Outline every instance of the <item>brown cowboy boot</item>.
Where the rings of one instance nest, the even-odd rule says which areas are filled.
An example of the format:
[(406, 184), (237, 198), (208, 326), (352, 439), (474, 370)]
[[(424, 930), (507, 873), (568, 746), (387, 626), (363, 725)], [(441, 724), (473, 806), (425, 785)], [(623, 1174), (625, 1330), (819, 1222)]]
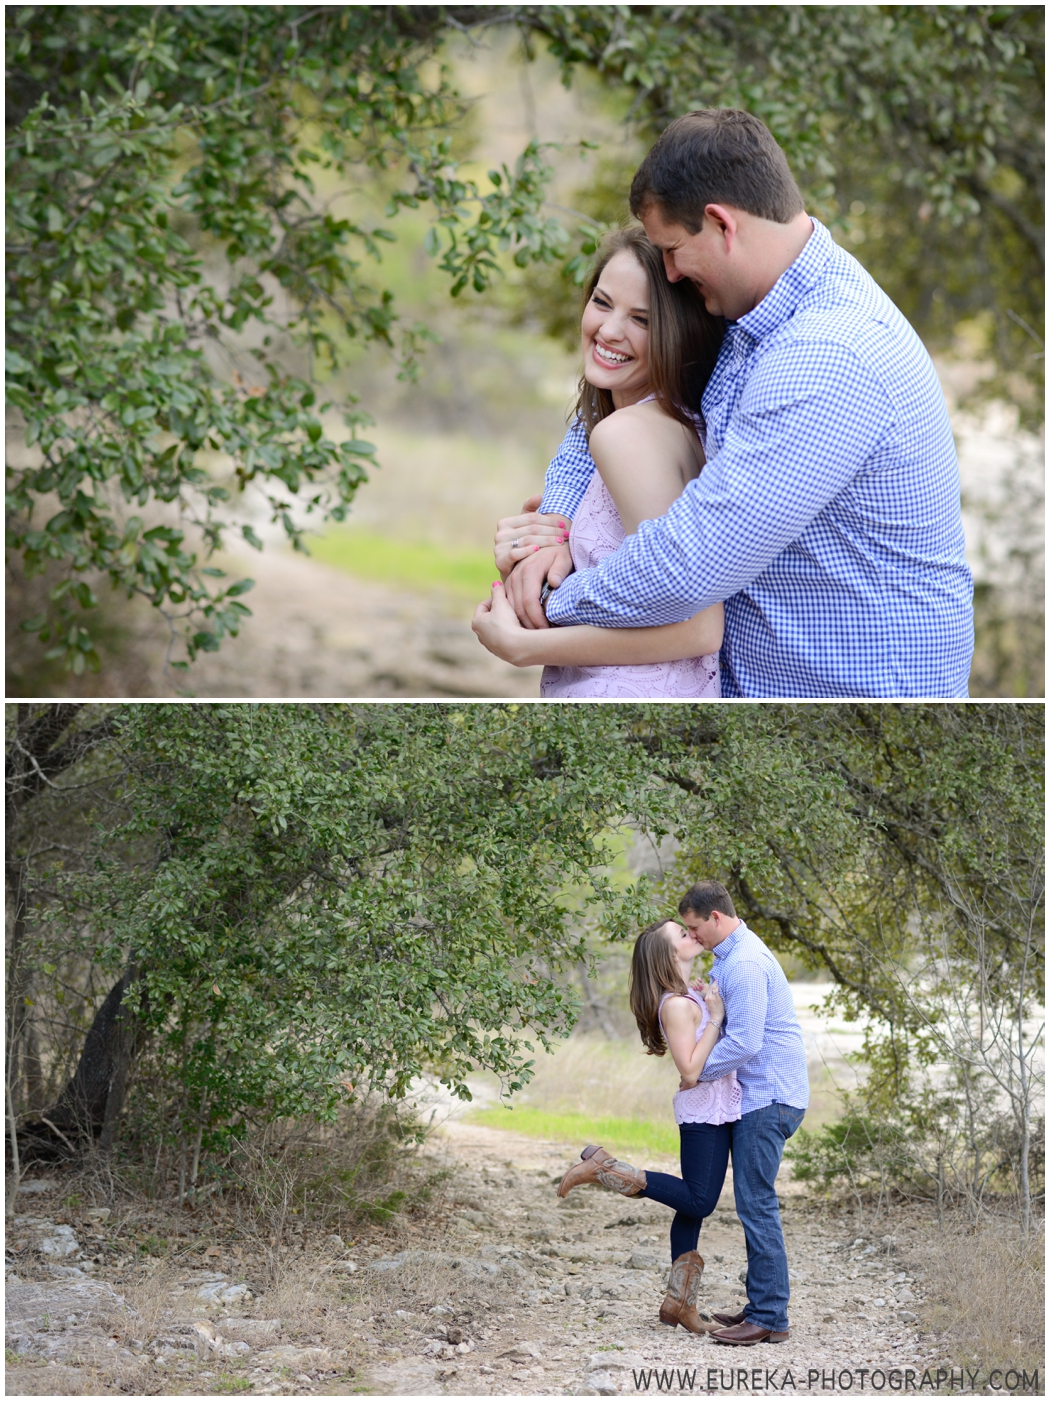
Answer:
[(672, 1263), (667, 1292), (659, 1310), (659, 1321), (672, 1327), (680, 1325), (692, 1332), (698, 1334), (713, 1332), (720, 1325), (704, 1321), (697, 1312), (695, 1305), (705, 1261), (695, 1249), (681, 1255)]
[(743, 1323), (746, 1317), (745, 1312), (742, 1310), (736, 1313), (720, 1312), (713, 1312), (712, 1317), (719, 1324), (723, 1326), (734, 1326)]
[(564, 1176), (557, 1190), (557, 1196), (564, 1198), (574, 1186), (596, 1183), (620, 1194), (630, 1196), (636, 1195), (646, 1187), (645, 1172), (629, 1164), (615, 1159), (601, 1147), (589, 1145), (581, 1152), (581, 1162), (573, 1166)]

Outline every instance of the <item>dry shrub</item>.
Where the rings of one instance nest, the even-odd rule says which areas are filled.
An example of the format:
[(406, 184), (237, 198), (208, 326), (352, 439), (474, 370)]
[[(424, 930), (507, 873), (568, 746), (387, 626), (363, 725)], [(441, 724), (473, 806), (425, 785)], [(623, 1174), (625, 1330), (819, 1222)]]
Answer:
[(185, 1277), (190, 1266), (179, 1266), (167, 1261), (149, 1259), (134, 1275), (113, 1286), (135, 1314), (115, 1314), (111, 1319), (111, 1336), (118, 1337), (123, 1345), (130, 1345), (134, 1339), (149, 1344), (160, 1333), (164, 1332), (171, 1309), (171, 1292), (176, 1282)]
[(266, 1126), (257, 1135), (240, 1139), (223, 1162), (214, 1164), (213, 1181), (231, 1199), (235, 1193), (242, 1215), (255, 1215), (278, 1235), (294, 1215), (328, 1226), (360, 1220), (388, 1220), (406, 1199), (404, 1191), (390, 1188), (401, 1159), (425, 1137), (411, 1111), (373, 1096), (358, 1105), (346, 1108), (332, 1125), (307, 1120), (279, 1121)]
[[(421, 1258), (409, 1259), (396, 1271), (363, 1271), (360, 1283), (361, 1296), (367, 1299), (373, 1308), (380, 1311), (402, 1309), (411, 1312), (425, 1312), (434, 1306), (470, 1307), (478, 1304), (482, 1288), (477, 1280), (466, 1280), (460, 1271), (446, 1262), (429, 1258), (431, 1252), (421, 1252)], [(486, 1299), (491, 1302), (508, 1289), (507, 1284), (498, 1277), (492, 1277), (491, 1285), (487, 1280), (483, 1287)], [(437, 1241), (439, 1253), (455, 1254), (455, 1244)]]
[(1039, 1224), (1026, 1243), (1021, 1241), (1015, 1225), (999, 1221), (975, 1232), (950, 1226), (943, 1232), (931, 1233), (927, 1251), (927, 1282), (932, 1324), (952, 1347), (958, 1360), (986, 1372), (993, 1368), (1030, 1370), (1044, 1366), (1044, 1275), (1042, 1230)]

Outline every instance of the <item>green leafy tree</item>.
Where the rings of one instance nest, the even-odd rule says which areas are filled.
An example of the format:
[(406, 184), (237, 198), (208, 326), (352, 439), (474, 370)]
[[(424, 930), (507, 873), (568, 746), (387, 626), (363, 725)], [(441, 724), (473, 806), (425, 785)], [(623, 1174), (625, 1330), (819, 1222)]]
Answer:
[[(140, 1057), (149, 1057), (163, 1090), (161, 1111), (218, 1134), (283, 1115), (331, 1117), (339, 1105), (377, 1088), (397, 1100), (427, 1070), (465, 1099), (468, 1072), (488, 1067), (514, 1091), (531, 1076), (530, 1033), (543, 1046), (572, 1027), (577, 1008), (557, 972), (584, 954), (578, 916), (562, 895), (578, 886), (605, 926), (625, 934), (648, 908), (644, 891), (610, 884), (604, 832), (623, 817), (644, 774), (644, 753), (615, 745), (620, 719), (612, 712), (546, 714), (531, 707), (205, 706), (118, 707), (91, 725), (71, 707), (21, 708), (9, 737), (14, 795), (12, 860), (21, 861), (25, 889), (29, 850), (36, 852), (17, 981), (8, 986), (25, 1036), (25, 997), (35, 1002), (60, 963), (72, 979), (97, 968), (108, 988), (84, 1041), (76, 1071), (32, 1133), (54, 1148), (55, 1132), (113, 1147), (123, 1101)], [(60, 775), (98, 833), (76, 860), (43, 858), (27, 806), (40, 798), (27, 753), (56, 782), (60, 757), (99, 739), (103, 722), (107, 739), (99, 770), (67, 768)], [(21, 1076), (14, 1099), (24, 1105)]]
[[(391, 293), (372, 272), (399, 209), (427, 204), (434, 219), (426, 244), (451, 278), (451, 293), (486, 287), (504, 250), (520, 260), (553, 258), (566, 240), (562, 228), (539, 209), (548, 167), (534, 144), (512, 170), (492, 171), (487, 193), (459, 175), (449, 132), (464, 108), (441, 67), (430, 80), (424, 71), (458, 11), (377, 7), (58, 7), (25, 7), (7, 12), (13, 119), (8, 147), (8, 396), (40, 461), (9, 472), (8, 543), (31, 574), (52, 564), (62, 575), (43, 614), (22, 622), (76, 673), (101, 665), (82, 612), (96, 604), (91, 577), (149, 598), (181, 633), (189, 660), (241, 626), (250, 579), (230, 583), (209, 561), (231, 527), (260, 547), (250, 522), (231, 520), (230, 505), (250, 485), (263, 491), (271, 518), (301, 548), (303, 532), (292, 507), (343, 520), (374, 448), (356, 434), (368, 416), (345, 404), (346, 438), (327, 437), (314, 380), (337, 364), (346, 343), (378, 343), (397, 351), (404, 374), (414, 374), (421, 329), (399, 324)], [(393, 182), (385, 222), (336, 217), (317, 195), (315, 173), (350, 187), (365, 173), (385, 172)], [(233, 470), (222, 482), (200, 462), (206, 451), (227, 454)], [(310, 373), (291, 374), (276, 352), (290, 339)], [(206, 276), (204, 253), (216, 251), (225, 267), (221, 277)]]
[[(549, 1045), (572, 1027), (577, 1005), (566, 974), (584, 955), (589, 928), (623, 941), (657, 912), (673, 914), (683, 888), (700, 876), (724, 879), (746, 921), (776, 950), (830, 975), (829, 1008), (865, 1023), (865, 1079), (841, 1126), (803, 1149), (802, 1171), (964, 1196), (978, 1213), (985, 1192), (1015, 1188), (1026, 1229), (1042, 1175), (1038, 1009), (1044, 1002), (1042, 712), (1037, 706), (867, 706), (760, 705), (571, 707), (358, 705), (19, 706), (9, 713), (7, 861), (14, 916), (8, 935), (8, 1085), (16, 1120), (38, 1149), (65, 1151), (61, 1138), (113, 1148), (130, 1116), (146, 1140), (202, 1135), (206, 1148), (279, 1116), (331, 1116), (346, 1097), (377, 1089), (397, 1099), (418, 1074), (434, 1072), (459, 1095), (471, 1070), (488, 1067), (513, 1091), (529, 1079), (533, 1045)], [(608, 834), (625, 823), (678, 841), (676, 864), (657, 888), (613, 878)]]

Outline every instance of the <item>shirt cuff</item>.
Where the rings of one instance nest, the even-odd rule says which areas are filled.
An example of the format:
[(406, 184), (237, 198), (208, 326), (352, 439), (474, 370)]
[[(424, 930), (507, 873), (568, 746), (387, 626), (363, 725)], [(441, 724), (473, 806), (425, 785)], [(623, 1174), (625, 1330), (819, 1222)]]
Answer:
[(580, 578), (580, 571), (572, 573), (557, 589), (553, 589), (546, 602), (545, 611), (548, 622), (556, 626), (576, 624), (579, 620), (573, 613), (574, 600), (573, 595), (577, 590), (574, 586)]
[(566, 516), (568, 520), (572, 520), (580, 503), (581, 494), (578, 488), (574, 491), (567, 487), (556, 485), (549, 490), (545, 491), (538, 510), (542, 514), (549, 514), (558, 513)]

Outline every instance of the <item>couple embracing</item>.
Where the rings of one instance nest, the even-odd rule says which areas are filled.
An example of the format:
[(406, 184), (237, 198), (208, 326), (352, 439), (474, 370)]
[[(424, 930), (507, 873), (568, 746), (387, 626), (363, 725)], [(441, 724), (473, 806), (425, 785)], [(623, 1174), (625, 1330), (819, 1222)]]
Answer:
[[(809, 1100), (806, 1056), (787, 981), (781, 967), (763, 942), (736, 916), (728, 891), (714, 880), (692, 886), (678, 905), (682, 923), (668, 919), (651, 925), (638, 936), (632, 957), (630, 1005), (648, 1053), (662, 1055), (669, 1050), (682, 1079), (673, 1104), (681, 1142), (681, 1177), (636, 1168), (597, 1146), (589, 1145), (558, 1186), (559, 1197), (580, 1185), (596, 1184), (624, 1195), (646, 1197), (674, 1209), (670, 1235), (671, 1268), (668, 1289), (659, 1311), (660, 1322), (709, 1335), (720, 1344), (743, 1346), (788, 1338), (789, 1275), (775, 1184), (785, 1142), (800, 1125)], [(746, 1305), (739, 1314), (714, 1313), (714, 1324), (703, 1320), (695, 1307), (705, 1261), (697, 1250), (702, 1221), (713, 1213), (722, 1189), (731, 1152), (736, 1209), (744, 1229), (747, 1253)], [(703, 951), (715, 954), (711, 984), (692, 978), (692, 962)]]
[(958, 467), (949, 419), (934, 367), (912, 327), (862, 267), (805, 208), (783, 153), (766, 127), (747, 112), (713, 109), (683, 115), (665, 130), (633, 178), (629, 204), (642, 226), (614, 231), (602, 244), (586, 294), (581, 327), (584, 368), (574, 420), (547, 473), (544, 494), (498, 525), (495, 554), (501, 580), (475, 614), (474, 628), (486, 648), (518, 666), (544, 665), (544, 697), (966, 697), (973, 642), (972, 579), (964, 557)]

